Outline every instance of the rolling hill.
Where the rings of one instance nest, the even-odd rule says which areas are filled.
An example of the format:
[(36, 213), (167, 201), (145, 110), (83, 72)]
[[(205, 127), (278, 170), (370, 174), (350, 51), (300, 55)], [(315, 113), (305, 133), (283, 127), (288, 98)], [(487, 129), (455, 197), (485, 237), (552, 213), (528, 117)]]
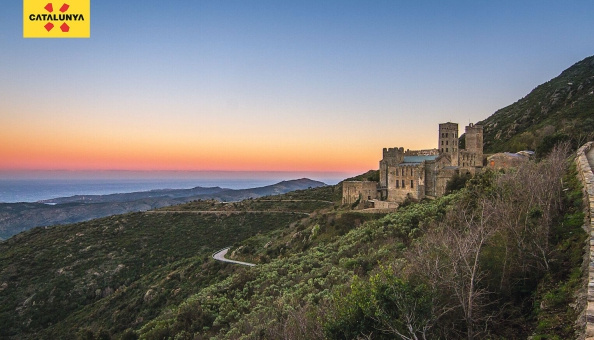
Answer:
[(52, 199), (37, 203), (8, 203), (0, 204), (0, 238), (8, 238), (18, 233), (34, 227), (80, 222), (113, 215), (159, 208), (183, 203), (200, 199), (215, 199), (221, 201), (238, 201), (250, 198), (256, 198), (269, 195), (276, 195), (299, 189), (313, 188), (325, 185), (321, 182), (303, 178), (295, 180), (284, 181), (271, 185), (261, 187), (245, 189), (229, 189), (217, 187), (204, 188), (200, 187), (189, 189), (170, 189), (106, 195), (83, 195)]

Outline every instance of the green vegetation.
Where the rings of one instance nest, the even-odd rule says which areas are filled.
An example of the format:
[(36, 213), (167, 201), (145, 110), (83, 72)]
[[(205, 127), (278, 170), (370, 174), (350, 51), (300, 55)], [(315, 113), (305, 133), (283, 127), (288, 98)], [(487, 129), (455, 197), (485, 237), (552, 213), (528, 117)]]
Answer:
[(369, 171), (365, 173), (351, 178), (345, 179), (345, 181), (374, 181), (379, 182), (379, 178), (380, 174), (379, 175), (379, 170), (369, 170)]
[[(198, 200), (149, 212), (114, 216), (83, 223), (30, 230), (0, 243), (0, 338), (13, 339), (395, 339), (573, 339), (580, 335), (575, 322), (581, 309), (575, 294), (585, 286), (582, 264), (586, 234), (583, 230), (582, 194), (575, 169), (566, 162), (568, 151), (594, 135), (594, 56), (581, 61), (519, 101), (484, 120), (486, 152), (536, 150), (537, 159), (507, 172), (485, 171), (473, 177), (459, 176), (448, 184), (448, 195), (435, 200), (403, 204), (394, 214), (375, 214), (341, 205), (341, 184), (222, 204), (213, 200)], [(231, 245), (229, 257), (258, 264), (250, 268), (217, 262), (209, 257), (214, 251)], [(371, 171), (348, 180), (378, 180), (378, 171)]]
[(557, 77), (537, 87), (529, 94), (515, 103), (497, 111), (493, 115), (478, 123), (484, 125), (484, 140), (486, 153), (491, 153), (507, 151), (514, 152), (528, 150), (551, 149), (559, 140), (570, 140), (575, 149), (594, 137), (594, 55), (577, 63), (564, 71)]
[[(151, 319), (169, 304), (178, 303), (198, 288), (228, 274), (228, 267), (209, 261), (209, 255), (219, 249), (256, 234), (284, 228), (303, 217), (302, 213), (276, 211), (269, 212), (206, 214), (166, 212), (162, 213), (137, 213), (110, 217), (77, 224), (35, 229), (18, 235), (0, 244), (0, 337), (15, 335), (25, 337), (30, 333), (33, 339), (38, 332), (49, 334), (65, 334), (66, 330), (81, 328), (80, 319), (93, 320), (91, 328), (117, 333)], [(112, 315), (117, 309), (121, 313), (117, 319)]]
[[(451, 194), (432, 201), (408, 204), (392, 214), (373, 214), (338, 205), (340, 186), (324, 187), (232, 203), (200, 200), (151, 212), (116, 216), (73, 225), (33, 230), (0, 243), (0, 338), (146, 339), (350, 339), (359, 338), (382, 339), (414, 338), (521, 339), (532, 336), (536, 339), (575, 338), (574, 293), (584, 284), (581, 268), (584, 240), (581, 190), (573, 169), (568, 170), (562, 149), (556, 148), (544, 159), (505, 173), (485, 172), (467, 180)], [(259, 264), (250, 268), (217, 262), (209, 257), (215, 250), (233, 244), (229, 257)]]

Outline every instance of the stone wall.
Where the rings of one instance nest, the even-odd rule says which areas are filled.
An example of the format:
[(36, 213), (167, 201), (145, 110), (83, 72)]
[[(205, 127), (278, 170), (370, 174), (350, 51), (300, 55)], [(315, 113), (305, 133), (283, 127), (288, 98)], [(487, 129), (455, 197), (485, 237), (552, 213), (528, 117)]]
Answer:
[(524, 155), (515, 153), (499, 153), (492, 155), (487, 158), (487, 167), (493, 170), (506, 169), (517, 167), (524, 162), (529, 161), (529, 156)]
[(399, 204), (395, 202), (382, 201), (378, 200), (376, 200), (372, 201), (373, 204), (375, 209), (381, 210), (384, 211), (390, 211), (390, 212), (398, 208)]
[(387, 188), (388, 194), (388, 201), (395, 202), (403, 202), (408, 197), (417, 200), (424, 198), (425, 194), (424, 182), (425, 170), (423, 163), (417, 164), (401, 164), (395, 167), (390, 167), (388, 173), (388, 184)]
[(458, 169), (454, 167), (448, 167), (441, 169), (438, 173), (436, 179), (436, 184), (435, 193), (437, 197), (441, 197), (441, 196), (445, 195), (447, 184), (458, 171)]
[(369, 181), (345, 181), (342, 185), (343, 190), (342, 197), (342, 204), (353, 204), (360, 198), (362, 202), (372, 200), (377, 198), (377, 182)]
[(594, 218), (594, 176), (591, 165), (589, 163), (587, 155), (594, 146), (594, 142), (589, 142), (580, 148), (577, 153), (576, 162), (579, 177), (583, 184), (584, 188), (584, 197), (588, 208), (587, 225), (587, 230), (590, 235), (588, 260), (589, 266), (587, 294), (586, 323), (585, 338), (588, 340), (594, 340)]
[(438, 156), (439, 154), (439, 150), (437, 149), (429, 149), (417, 150), (413, 150), (407, 149), (404, 154), (406, 156), (429, 156), (433, 155)]

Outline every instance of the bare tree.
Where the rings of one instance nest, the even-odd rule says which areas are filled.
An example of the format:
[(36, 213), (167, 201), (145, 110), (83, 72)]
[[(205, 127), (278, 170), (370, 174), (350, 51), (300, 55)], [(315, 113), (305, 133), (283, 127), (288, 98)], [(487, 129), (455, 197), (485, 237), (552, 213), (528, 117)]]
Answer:
[(490, 223), (492, 213), (485, 199), (481, 199), (474, 208), (469, 205), (461, 206), (450, 212), (440, 226), (429, 233), (412, 253), (409, 259), (417, 275), (423, 276), (433, 287), (434, 291), (440, 291), (444, 295), (453, 297), (453, 301), (446, 302), (440, 309), (445, 312), (455, 309), (460, 310), (466, 326), (467, 339), (474, 339), (480, 334), (477, 325), (490, 318), (483, 311), (490, 302), (486, 298), (489, 292), (480, 285), (486, 274), (481, 268), (480, 259), (481, 252), (490, 239), (497, 231), (497, 226)]

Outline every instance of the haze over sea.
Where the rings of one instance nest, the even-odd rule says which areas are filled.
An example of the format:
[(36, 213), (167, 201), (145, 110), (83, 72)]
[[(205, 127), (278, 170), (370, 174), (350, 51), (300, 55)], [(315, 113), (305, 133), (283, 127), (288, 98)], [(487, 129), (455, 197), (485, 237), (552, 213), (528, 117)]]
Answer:
[(241, 189), (265, 186), (277, 183), (281, 181), (303, 178), (308, 178), (330, 184), (334, 184), (354, 174), (321, 172), (254, 172), (212, 171), (188, 172), (164, 171), (31, 171), (27, 172), (0, 172), (0, 203), (33, 202), (61, 197), (68, 197), (76, 195), (102, 195), (118, 193), (124, 193), (162, 189), (188, 189), (196, 187), (218, 187), (233, 189)]

